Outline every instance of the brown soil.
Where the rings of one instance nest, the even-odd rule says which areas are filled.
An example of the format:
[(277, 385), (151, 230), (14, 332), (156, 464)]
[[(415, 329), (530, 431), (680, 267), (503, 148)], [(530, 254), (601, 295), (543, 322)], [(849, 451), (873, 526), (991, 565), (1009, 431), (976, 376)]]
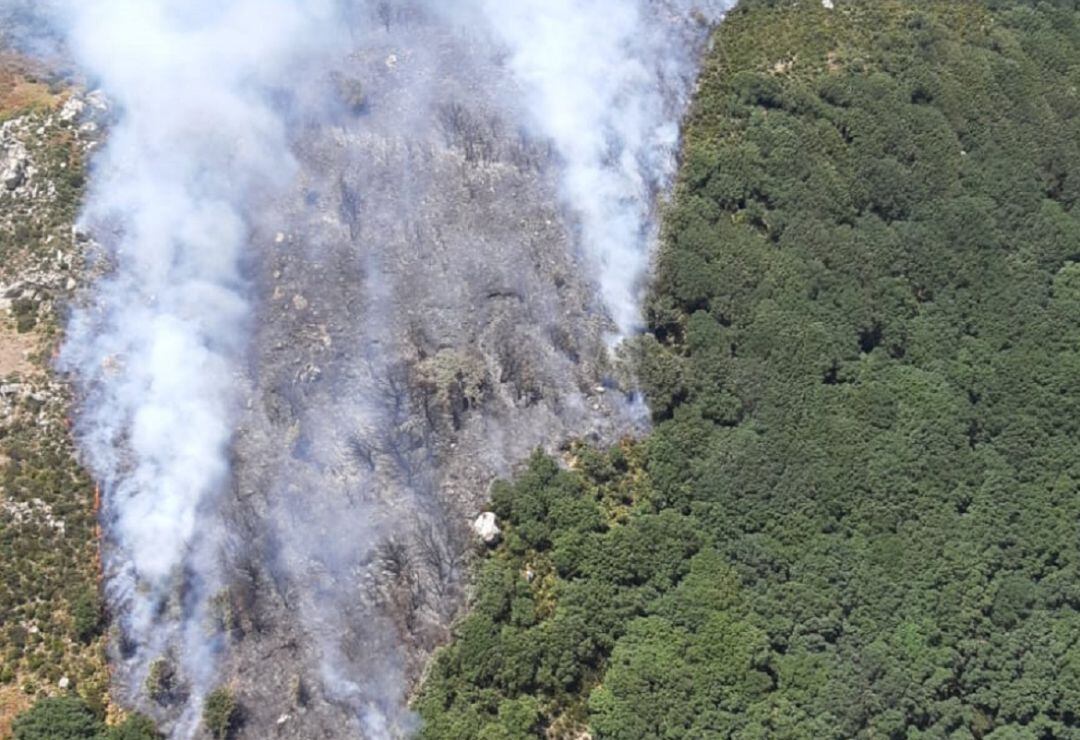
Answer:
[(48, 84), (44, 81), (46, 72), (43, 67), (9, 52), (0, 51), (0, 119), (12, 114), (29, 109), (55, 106), (62, 97), (51, 92)]
[(13, 374), (29, 375), (35, 371), (35, 365), (27, 359), (27, 353), (32, 352), (37, 348), (36, 334), (32, 333), (19, 334), (13, 327), (4, 323), (0, 323), (0, 379)]
[(15, 681), (5, 686), (0, 686), (0, 738), (11, 738), (11, 726), (15, 717), (28, 708), (32, 704), (33, 698), (24, 693), (19, 687), (20, 681)]

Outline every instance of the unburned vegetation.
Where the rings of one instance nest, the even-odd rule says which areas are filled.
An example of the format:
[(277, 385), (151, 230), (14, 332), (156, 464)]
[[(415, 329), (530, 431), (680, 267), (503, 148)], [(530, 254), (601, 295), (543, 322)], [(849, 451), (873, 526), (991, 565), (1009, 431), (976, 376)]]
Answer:
[(842, 2), (831, 12), (816, 2), (743, 2), (717, 32), (686, 133), (680, 182), (670, 209), (648, 318), (655, 335), (639, 342), (640, 372), (658, 425), (647, 441), (608, 453), (581, 454), (572, 472), (537, 457), (521, 480), (494, 495), (506, 540), (479, 568), (473, 612), (436, 663), (418, 703), (431, 738), (577, 737), (586, 727), (595, 738), (1059, 738), (1080, 734), (1080, 604), (1077, 527), (1080, 516), (1080, 327), (1080, 14), (1074, 2)]

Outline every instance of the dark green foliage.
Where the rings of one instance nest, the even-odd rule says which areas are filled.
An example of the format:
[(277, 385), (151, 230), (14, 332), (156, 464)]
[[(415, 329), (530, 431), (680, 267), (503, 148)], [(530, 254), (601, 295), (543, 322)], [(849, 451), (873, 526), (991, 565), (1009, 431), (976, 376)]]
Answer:
[(157, 730), (152, 720), (143, 715), (135, 714), (129, 716), (120, 724), (108, 729), (104, 736), (104, 740), (159, 740), (162, 736)]
[(75, 695), (66, 695), (60, 697), (40, 699), (32, 708), (16, 718), (13, 727), (13, 740), (159, 740), (162, 736), (148, 717), (138, 714), (131, 715), (118, 725), (108, 728), (83, 699)]
[(1080, 11), (1075, 2), (957, 1), (839, 3), (833, 12), (814, 2), (747, 0), (721, 26), (686, 133), (682, 177), (667, 217), (655, 291), (647, 309), (655, 334), (634, 347), (658, 426), (643, 444), (619, 450), (629, 465), (594, 451), (578, 453), (575, 474), (538, 457), (518, 483), (496, 490), (495, 508), (506, 525), (506, 544), (482, 565), (474, 611), (436, 663), (419, 703), (427, 738), (464, 738), (499, 732), (504, 715), (527, 698), (540, 704), (540, 731), (571, 736), (585, 724), (599, 738), (1080, 738), (1080, 258)]
[(25, 333), (32, 330), (36, 324), (37, 320), (37, 306), (31, 299), (19, 298), (12, 302), (11, 311), (16, 320), (16, 328), (19, 333)]
[(229, 688), (221, 687), (210, 693), (206, 698), (203, 709), (203, 725), (207, 732), (216, 740), (228, 740), (236, 728), (239, 717), (239, 708), (235, 696)]
[(104, 731), (104, 723), (92, 713), (86, 703), (76, 696), (70, 695), (40, 700), (28, 711), (17, 717), (13, 725), (13, 740), (100, 740)]
[(86, 588), (72, 601), (71, 612), (75, 637), (81, 641), (88, 642), (100, 634), (103, 620), (102, 607), (100, 597), (96, 588)]

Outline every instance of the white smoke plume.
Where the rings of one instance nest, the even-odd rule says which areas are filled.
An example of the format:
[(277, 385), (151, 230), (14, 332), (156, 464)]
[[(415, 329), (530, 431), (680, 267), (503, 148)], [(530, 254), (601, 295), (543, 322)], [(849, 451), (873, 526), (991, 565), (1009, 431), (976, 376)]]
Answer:
[[(641, 298), (657, 230), (654, 215), (657, 197), (671, 182), (679, 139), (679, 124), (693, 85), (706, 25), (718, 22), (736, 0), (517, 0), (465, 0), (474, 14), (469, 24), (488, 28), (510, 54), (509, 68), (521, 85), (534, 132), (552, 141), (563, 163), (563, 199), (578, 223), (578, 242), (592, 264), (603, 303), (617, 327), (613, 342), (642, 329)], [(443, 11), (454, 14), (452, 2)]]
[(251, 257), (247, 238), (260, 198), (288, 185), (295, 169), (282, 116), (272, 103), (272, 94), (333, 43), (337, 27), (332, 3), (307, 0), (102, 0), (50, 5), (53, 21), (75, 61), (109, 96), (117, 113), (105, 149), (94, 158), (92, 184), (82, 219), (106, 247), (108, 267), (90, 302), (72, 315), (60, 365), (74, 372), (85, 392), (76, 427), (87, 461), (102, 485), (108, 543), (105, 565), (109, 597), (121, 621), (132, 683), (136, 684), (165, 649), (174, 651), (194, 699), (207, 690), (213, 674), (215, 639), (205, 623), (206, 602), (217, 585), (215, 544), (220, 526), (212, 514), (230, 476), (229, 449), (251, 314), (241, 264)]
[[(83, 221), (108, 255), (103, 277), (71, 319), (61, 362), (83, 389), (77, 429), (83, 451), (103, 489), (108, 594), (122, 632), (117, 677), (122, 702), (147, 706), (142, 683), (157, 658), (173, 655), (188, 696), (169, 702), (185, 713), (166, 728), (175, 738), (192, 736), (202, 695), (230, 674), (249, 710), (249, 737), (401, 736), (414, 726), (404, 702), (422, 659), (445, 638), (464, 598), (462, 548), (485, 481), (555, 435), (585, 434), (617, 399), (596, 382), (606, 369), (599, 327), (607, 324), (614, 342), (640, 329), (640, 299), (657, 230), (655, 206), (674, 172), (678, 130), (709, 27), (732, 2), (710, 0), (52, 0), (49, 19), (79, 67), (112, 99), (117, 115), (94, 165)], [(212, 598), (246, 582), (245, 611), (261, 624), (229, 642), (209, 625)], [(303, 717), (277, 722), (292, 677), (317, 683), (311, 692), (346, 710), (342, 720), (313, 699)], [(327, 78), (346, 88), (349, 116), (317, 95)], [(585, 282), (599, 287), (591, 307)]]
[[(595, 419), (596, 398), (585, 399), (566, 377), (586, 362), (568, 358), (589, 343), (572, 338), (570, 352), (553, 351), (542, 331), (548, 323), (587, 335), (585, 325), (566, 327), (562, 293), (549, 264), (564, 265), (568, 244), (586, 255), (586, 276), (574, 274), (568, 296), (585, 280), (601, 287), (592, 310), (609, 314), (615, 341), (639, 329), (640, 294), (656, 232), (656, 205), (674, 170), (679, 122), (694, 82), (697, 58), (725, 3), (570, 0), (459, 0), (361, 4), (348, 76), (364, 82), (365, 112), (339, 131), (311, 133), (304, 161), (307, 192), (289, 225), (311, 244), (323, 241), (322, 254), (299, 267), (286, 258), (273, 278), (287, 314), (306, 313), (267, 331), (264, 348), (294, 343), (306, 321), (315, 332), (310, 355), (290, 368), (269, 351), (264, 375), (276, 398), (273, 415), (295, 430), (272, 475), (248, 484), (272, 514), (281, 588), (314, 643), (323, 695), (355, 709), (369, 738), (398, 737), (411, 723), (404, 704), (408, 679), (419, 672), (392, 656), (405, 653), (413, 660), (431, 646), (423, 633), (449, 625), (462, 591), (453, 554), (457, 544), (440, 509), (466, 454), (478, 468), (500, 471), (555, 435), (584, 434)], [(420, 414), (415, 366), (437, 367), (438, 359), (463, 357), (483, 346), (478, 396), (497, 396), (534, 372), (540, 377), (514, 399), (480, 399), (482, 418), (464, 412), (452, 437), (433, 427), (438, 401), (428, 397)], [(335, 288), (343, 269), (326, 270), (344, 255), (358, 255), (365, 268), (349, 267), (347, 285)], [(500, 316), (514, 321), (509, 350), (501, 349)], [(541, 231), (545, 215), (562, 212), (569, 222)], [(309, 376), (318, 367), (319, 381), (293, 381)], [(484, 473), (462, 476), (474, 485)], [(290, 642), (276, 634), (269, 644)]]

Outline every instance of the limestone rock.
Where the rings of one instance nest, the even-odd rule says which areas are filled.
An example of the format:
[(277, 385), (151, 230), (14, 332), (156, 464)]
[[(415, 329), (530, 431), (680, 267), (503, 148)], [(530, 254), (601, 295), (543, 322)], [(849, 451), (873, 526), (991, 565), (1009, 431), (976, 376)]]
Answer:
[(85, 110), (86, 105), (83, 101), (76, 97), (72, 97), (64, 103), (59, 114), (60, 120), (64, 122), (71, 122), (76, 120), (81, 117)]
[(497, 524), (497, 519), (495, 514), (491, 512), (484, 512), (474, 521), (473, 526), (474, 531), (481, 541), (490, 546), (497, 544), (501, 538), (501, 530)]
[(16, 142), (7, 150), (0, 161), (0, 184), (9, 191), (15, 190), (25, 182), (28, 157), (25, 147), (20, 143)]

